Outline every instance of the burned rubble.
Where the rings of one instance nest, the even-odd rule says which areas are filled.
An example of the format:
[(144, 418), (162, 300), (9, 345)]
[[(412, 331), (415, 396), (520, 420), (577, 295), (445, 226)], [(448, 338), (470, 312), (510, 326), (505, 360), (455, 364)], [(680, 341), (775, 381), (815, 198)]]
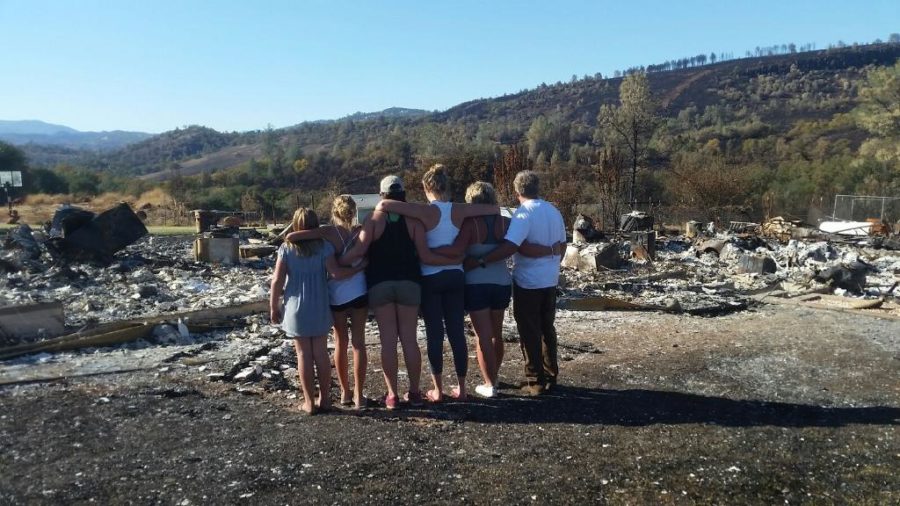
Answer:
[[(51, 234), (19, 225), (3, 239), (0, 306), (16, 307), (45, 303), (60, 303), (69, 334), (55, 339), (67, 341), (57, 348), (51, 336), (39, 335), (53, 345), (46, 348), (20, 347), (0, 358), (19, 357), (20, 362), (55, 360), (45, 351), (78, 349), (81, 336), (89, 350), (111, 345), (131, 350), (169, 348), (165, 353), (178, 355), (202, 349), (219, 357), (200, 371), (211, 381), (229, 381), (244, 391), (283, 391), (292, 396), (296, 390), (296, 364), (293, 346), (267, 318), (268, 285), (274, 264), (273, 245), (233, 224), (209, 225), (198, 236), (143, 236), (107, 255), (65, 254), (66, 249), (52, 246)], [(848, 308), (896, 307), (895, 287), (900, 273), (900, 253), (885, 248), (876, 240), (791, 239), (781, 226), (776, 234), (764, 234), (756, 224), (736, 224), (721, 232), (687, 223), (684, 234), (653, 230), (653, 220), (640, 212), (622, 218), (623, 229), (615, 234), (597, 232), (587, 217), (580, 216), (563, 262), (559, 306), (562, 311), (632, 310), (715, 316), (743, 310), (761, 302), (775, 303), (800, 294), (845, 300)], [(63, 239), (98, 218), (69, 210), (67, 219), (59, 219)], [(228, 240), (228, 261), (198, 255), (199, 243), (219, 239)], [(234, 252), (231, 245), (259, 250), (261, 259)], [(374, 321), (367, 325), (367, 343), (378, 344)], [(512, 322), (507, 321), (508, 338), (516, 336)], [(4, 338), (2, 346), (15, 345), (15, 341)], [(67, 351), (67, 360), (78, 352)]]
[(229, 268), (191, 261), (191, 241), (185, 238), (148, 236), (127, 247), (113, 257), (109, 264), (86, 262), (74, 263), (49, 257), (46, 251), (30, 254), (30, 264), (23, 270), (8, 272), (0, 280), (0, 304), (12, 305), (52, 301), (61, 301), (67, 307), (67, 324), (75, 328), (93, 322), (108, 322), (132, 317), (153, 315), (182, 310), (226, 306), (263, 299), (267, 296), (266, 273), (275, 262), (271, 259), (251, 260)]
[[(895, 299), (894, 288), (900, 274), (900, 252), (883, 247), (891, 238), (871, 237), (850, 241), (844, 238), (820, 236), (804, 231), (799, 239), (790, 238), (795, 227), (782, 224), (777, 230), (770, 222), (767, 229), (751, 223), (734, 223), (726, 230), (717, 233), (714, 227), (700, 227), (696, 221), (685, 224), (685, 233), (655, 237), (653, 256), (645, 249), (646, 239), (639, 229), (653, 226), (643, 217), (633, 214), (622, 217), (623, 231), (617, 236), (600, 237), (596, 232), (589, 233), (577, 232), (563, 259), (563, 290), (567, 297), (580, 298), (598, 297), (618, 299), (644, 309), (675, 310), (696, 314), (720, 314), (745, 308), (756, 300), (759, 294), (777, 290), (787, 295), (814, 293), (842, 296), (852, 303), (868, 299)], [(592, 230), (580, 216), (581, 229)]]

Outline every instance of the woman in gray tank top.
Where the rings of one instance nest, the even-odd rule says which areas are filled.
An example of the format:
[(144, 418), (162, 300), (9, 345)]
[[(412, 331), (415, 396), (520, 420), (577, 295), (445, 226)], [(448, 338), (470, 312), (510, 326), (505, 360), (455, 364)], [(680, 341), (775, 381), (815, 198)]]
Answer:
[[(512, 279), (505, 260), (488, 264), (480, 263), (479, 267), (466, 272), (465, 289), (465, 306), (477, 336), (476, 356), (485, 383), (475, 387), (475, 393), (483, 397), (495, 397), (498, 384), (498, 371), (504, 355), (504, 343), (502, 337), (502, 328), (505, 312), (510, 303)], [(473, 218), (464, 223), (464, 227), (468, 227), (469, 244), (466, 250), (466, 257), (482, 258), (501, 243), (509, 224), (509, 219), (500, 215), (493, 215)], [(476, 182), (467, 188), (465, 198), (467, 203), (497, 204), (495, 192), (490, 183)]]

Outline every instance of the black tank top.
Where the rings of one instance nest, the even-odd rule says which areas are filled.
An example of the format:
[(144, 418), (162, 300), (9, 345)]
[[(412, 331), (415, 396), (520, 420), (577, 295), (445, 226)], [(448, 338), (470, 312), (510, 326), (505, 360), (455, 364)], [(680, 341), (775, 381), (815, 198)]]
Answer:
[(381, 237), (373, 241), (368, 250), (368, 257), (369, 263), (366, 269), (366, 276), (367, 286), (371, 287), (383, 281), (399, 281), (403, 280), (419, 282), (421, 276), (420, 263), (414, 242), (410, 237), (404, 216), (388, 215)]

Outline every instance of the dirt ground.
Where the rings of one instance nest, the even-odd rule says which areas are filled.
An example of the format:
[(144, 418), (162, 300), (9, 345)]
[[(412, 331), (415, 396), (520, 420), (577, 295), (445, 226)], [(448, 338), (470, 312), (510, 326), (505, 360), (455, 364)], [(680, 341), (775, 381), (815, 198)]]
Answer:
[[(65, 380), (18, 383), (0, 388), (0, 502), (5, 504), (118, 503), (154, 504), (259, 503), (382, 503), (617, 504), (898, 504), (900, 493), (900, 323), (866, 316), (803, 308), (764, 306), (716, 318), (647, 313), (559, 311), (561, 385), (549, 394), (534, 398), (521, 396), (515, 386), (521, 378), (522, 362), (517, 343), (509, 342), (501, 376), (503, 387), (501, 398), (387, 411), (336, 411), (311, 417), (298, 414), (294, 392), (262, 391), (207, 379), (208, 372), (228, 367), (227, 343), (211, 341), (186, 351), (175, 348), (102, 350), (74, 355), (87, 372), (92, 360), (133, 364), (134, 372), (105, 373), (102, 367)], [(383, 391), (376, 345), (371, 343), (367, 393), (374, 397)], [(41, 367), (40, 363), (0, 364), (5, 377)], [(473, 353), (468, 384), (473, 387), (479, 379)]]

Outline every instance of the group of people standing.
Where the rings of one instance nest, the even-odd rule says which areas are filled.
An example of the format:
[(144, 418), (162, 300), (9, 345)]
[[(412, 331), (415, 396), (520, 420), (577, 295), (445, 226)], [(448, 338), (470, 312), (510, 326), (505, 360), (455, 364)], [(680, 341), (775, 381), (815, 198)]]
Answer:
[[(557, 208), (539, 197), (539, 177), (532, 170), (518, 173), (513, 183), (520, 205), (511, 218), (502, 217), (492, 185), (476, 181), (465, 192), (466, 204), (452, 203), (449, 176), (440, 164), (426, 171), (421, 183), (429, 204), (408, 203), (402, 179), (389, 175), (380, 182), (381, 201), (362, 225), (353, 225), (357, 207), (350, 196), (336, 197), (332, 207), (332, 225), (320, 227), (316, 213), (303, 207), (295, 212), (291, 230), (278, 252), (270, 299), (271, 318), (294, 340), (304, 401), (300, 409), (309, 414), (330, 408), (331, 369), (326, 337), (333, 326), (335, 338), (335, 366), (343, 405), (364, 409), (370, 402), (363, 394), (367, 361), (364, 334), (369, 307), (374, 312), (381, 343), (381, 364), (387, 390), (382, 402), (388, 410), (399, 406), (397, 341), (402, 348), (409, 384), (403, 400), (413, 406), (444, 401), (445, 394), (462, 401), (467, 398), (468, 351), (463, 316), (468, 312), (477, 337), (476, 350), (483, 381), (474, 391), (487, 399), (497, 394), (499, 369), (504, 353), (502, 322), (511, 298), (525, 362), (525, 393), (536, 396), (555, 386), (558, 373), (556, 334), (554, 323), (559, 266), (566, 239), (563, 220)], [(420, 312), (425, 322), (428, 359), (433, 386), (423, 393), (420, 388), (422, 361), (415, 333)], [(446, 393), (443, 384), (444, 337), (451, 348), (458, 385)], [(349, 346), (353, 351), (353, 388), (348, 377)], [(514, 267), (510, 273), (505, 259), (514, 255)], [(314, 375), (321, 386), (314, 398)]]

